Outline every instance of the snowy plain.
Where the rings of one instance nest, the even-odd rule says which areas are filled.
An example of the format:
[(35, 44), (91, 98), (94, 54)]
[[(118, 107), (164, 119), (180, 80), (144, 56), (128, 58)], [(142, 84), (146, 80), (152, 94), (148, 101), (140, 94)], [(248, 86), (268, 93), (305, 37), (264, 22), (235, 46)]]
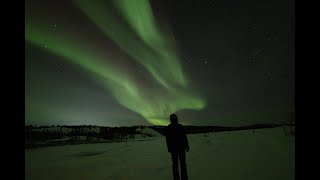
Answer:
[[(91, 144), (69, 145), (28, 149), (25, 150), (25, 179), (30, 180), (75, 180), (142, 180), (146, 179), (159, 180), (168, 180), (173, 179), (171, 171), (171, 156), (167, 151), (165, 137), (154, 131), (155, 137), (144, 139), (136, 139), (135, 141), (108, 143)], [(281, 127), (274, 128), (251, 130), (195, 134), (188, 134), (190, 150), (186, 155), (186, 160), (189, 180), (295, 180), (295, 137), (291, 135), (286, 135)], [(148, 129), (149, 133), (153, 133), (153, 129)]]

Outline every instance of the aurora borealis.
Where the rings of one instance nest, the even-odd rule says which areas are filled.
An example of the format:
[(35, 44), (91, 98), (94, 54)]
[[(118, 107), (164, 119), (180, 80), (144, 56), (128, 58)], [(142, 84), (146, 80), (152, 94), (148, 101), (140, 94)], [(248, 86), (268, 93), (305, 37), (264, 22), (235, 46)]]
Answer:
[[(254, 10), (243, 13), (244, 5), (240, 7), (219, 1), (211, 2), (179, 1), (175, 2), (139, 0), (99, 0), (95, 1), (77, 0), (72, 1), (28, 0), (25, 7), (25, 34), (26, 88), (25, 92), (26, 106), (26, 124), (87, 124), (111, 126), (148, 124), (157, 125), (168, 125), (170, 113), (177, 113), (181, 118), (181, 124), (200, 125), (223, 125), (274, 122), (285, 122), (291, 119), (294, 112), (294, 66), (291, 12), (290, 3), (284, 2), (277, 4), (275, 0), (267, 6), (259, 4), (253, 5), (253, 9), (260, 6), (266, 8), (265, 12), (253, 17)], [(274, 15), (284, 17), (278, 22), (270, 22)], [(269, 13), (268, 7), (273, 8), (272, 4), (279, 9)], [(252, 23), (259, 27), (253, 32)], [(244, 4), (253, 2), (244, 0)], [(275, 33), (265, 34), (271, 30)]]

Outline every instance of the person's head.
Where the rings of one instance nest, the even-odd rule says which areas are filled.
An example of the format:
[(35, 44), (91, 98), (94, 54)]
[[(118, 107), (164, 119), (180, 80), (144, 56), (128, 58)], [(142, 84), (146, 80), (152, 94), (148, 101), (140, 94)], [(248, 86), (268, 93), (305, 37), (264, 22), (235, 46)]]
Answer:
[(172, 124), (178, 124), (178, 118), (176, 114), (171, 114), (170, 116), (170, 120)]

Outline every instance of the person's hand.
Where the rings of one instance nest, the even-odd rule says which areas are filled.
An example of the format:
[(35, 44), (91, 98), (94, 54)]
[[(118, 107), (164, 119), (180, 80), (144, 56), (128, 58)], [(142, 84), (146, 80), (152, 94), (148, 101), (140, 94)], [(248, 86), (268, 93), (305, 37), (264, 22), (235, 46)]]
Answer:
[(187, 147), (186, 150), (186, 152), (189, 152), (189, 147)]

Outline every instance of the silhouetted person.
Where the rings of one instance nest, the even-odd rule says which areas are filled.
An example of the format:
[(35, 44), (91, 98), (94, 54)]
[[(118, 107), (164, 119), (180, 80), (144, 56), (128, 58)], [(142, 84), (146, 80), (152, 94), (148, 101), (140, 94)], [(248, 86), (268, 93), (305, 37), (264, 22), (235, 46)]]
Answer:
[(166, 129), (166, 141), (168, 150), (171, 154), (172, 160), (172, 168), (174, 180), (180, 180), (179, 174), (178, 163), (178, 158), (180, 162), (181, 178), (183, 180), (188, 180), (186, 164), (185, 160), (186, 155), (185, 151), (189, 152), (189, 146), (188, 141), (184, 127), (180, 124), (178, 122), (178, 118), (175, 114), (171, 114), (170, 117), (171, 124), (168, 125)]

